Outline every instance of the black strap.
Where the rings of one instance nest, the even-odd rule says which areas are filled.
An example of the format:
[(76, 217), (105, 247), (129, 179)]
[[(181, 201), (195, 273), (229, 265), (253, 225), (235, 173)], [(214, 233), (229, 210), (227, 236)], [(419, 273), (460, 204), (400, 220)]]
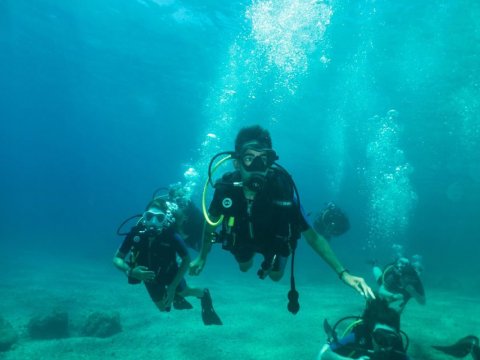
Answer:
[(296, 240), (293, 245), (292, 252), (291, 266), (290, 283), (290, 290), (288, 293), (288, 306), (287, 304), (288, 311), (295, 315), (296, 314), (297, 314), (300, 309), (299, 298), (299, 294), (295, 287), (294, 266), (295, 256), (296, 244)]

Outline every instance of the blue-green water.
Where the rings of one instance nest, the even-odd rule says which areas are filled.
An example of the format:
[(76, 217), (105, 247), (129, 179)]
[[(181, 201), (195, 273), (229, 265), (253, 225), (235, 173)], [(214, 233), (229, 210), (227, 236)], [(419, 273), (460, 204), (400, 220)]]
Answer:
[[(241, 126), (258, 123), (270, 129), (281, 162), (295, 177), (306, 212), (316, 212), (332, 199), (348, 212), (352, 226), (349, 233), (333, 242), (333, 247), (348, 266), (363, 272), (367, 258), (389, 259), (391, 244), (401, 243), (409, 254), (419, 253), (424, 257), (426, 279), (435, 275), (466, 276), (480, 271), (477, 258), (480, 251), (480, 26), (480, 2), (461, 0), (411, 2), (391, 1), (317, 1), (303, 0), (241, 1), (109, 0), (104, 1), (4, 0), (0, 2), (0, 209), (2, 246), (12, 255), (19, 249), (57, 247), (61, 252), (110, 258), (121, 240), (114, 235), (118, 222), (142, 209), (155, 188), (180, 180), (194, 182), (197, 196), (205, 179), (207, 161), (218, 151), (232, 149), (234, 136)], [(306, 256), (305, 269), (317, 261), (303, 245), (299, 251)], [(233, 262), (227, 264), (233, 278), (239, 275)]]

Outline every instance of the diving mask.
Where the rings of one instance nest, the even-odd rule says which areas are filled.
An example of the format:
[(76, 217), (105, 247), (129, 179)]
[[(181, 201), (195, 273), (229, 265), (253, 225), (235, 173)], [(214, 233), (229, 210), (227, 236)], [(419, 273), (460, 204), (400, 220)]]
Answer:
[(381, 324), (377, 324), (374, 329), (372, 334), (372, 338), (374, 342), (374, 346), (376, 351), (385, 352), (402, 352), (404, 351), (402, 339), (399, 333), (389, 326)]
[(279, 158), (274, 150), (267, 148), (261, 148), (256, 144), (248, 144), (243, 147), (241, 152), (237, 155), (244, 169), (249, 172), (264, 172)]
[(149, 230), (161, 232), (165, 229), (169, 227), (175, 220), (170, 210), (163, 212), (161, 209), (151, 208), (144, 212), (141, 220), (142, 224)]

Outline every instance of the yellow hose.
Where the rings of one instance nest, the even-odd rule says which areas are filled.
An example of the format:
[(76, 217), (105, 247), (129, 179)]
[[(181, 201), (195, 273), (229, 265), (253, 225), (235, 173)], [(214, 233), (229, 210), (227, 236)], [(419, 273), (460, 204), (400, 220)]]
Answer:
[[(214, 227), (215, 227), (222, 223), (224, 217), (222, 214), (217, 222), (214, 221), (210, 219), (206, 206), (206, 196), (208, 185), (210, 181), (210, 177), (209, 177), (206, 182), (204, 186), (202, 198), (202, 208), (204, 217), (208, 224)], [(220, 165), (227, 160), (228, 160), (232, 157), (231, 155), (227, 155), (216, 163), (213, 168), (211, 175), (213, 175)]]

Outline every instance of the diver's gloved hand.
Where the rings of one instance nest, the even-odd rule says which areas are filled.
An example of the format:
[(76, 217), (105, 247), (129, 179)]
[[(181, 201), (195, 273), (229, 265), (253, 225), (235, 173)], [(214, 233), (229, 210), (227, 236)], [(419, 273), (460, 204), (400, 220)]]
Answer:
[(132, 277), (138, 280), (143, 281), (150, 281), (154, 280), (155, 276), (155, 272), (149, 270), (147, 267), (143, 266), (137, 266), (131, 270), (130, 275)]
[(356, 290), (364, 297), (367, 299), (375, 299), (375, 295), (371, 289), (366, 283), (364, 279), (360, 277), (354, 276), (345, 271), (342, 275), (341, 278), (342, 281)]
[(205, 259), (204, 259), (199, 256), (200, 257), (198, 257), (190, 263), (189, 274), (193, 276), (199, 275), (203, 269), (205, 265)]

